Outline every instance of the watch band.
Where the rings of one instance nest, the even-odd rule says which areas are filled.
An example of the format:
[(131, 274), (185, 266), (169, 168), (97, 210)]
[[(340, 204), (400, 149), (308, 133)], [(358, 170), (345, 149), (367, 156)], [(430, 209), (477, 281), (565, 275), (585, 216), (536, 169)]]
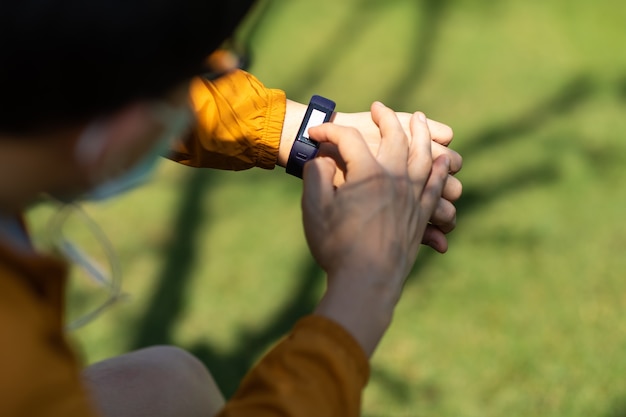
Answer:
[(319, 143), (309, 138), (308, 133), (309, 128), (320, 125), (326, 122), (330, 121), (336, 105), (333, 101), (314, 94), (310, 101), (303, 120), (290, 152), (286, 167), (286, 173), (302, 178), (303, 167), (305, 163), (317, 155), (319, 147)]

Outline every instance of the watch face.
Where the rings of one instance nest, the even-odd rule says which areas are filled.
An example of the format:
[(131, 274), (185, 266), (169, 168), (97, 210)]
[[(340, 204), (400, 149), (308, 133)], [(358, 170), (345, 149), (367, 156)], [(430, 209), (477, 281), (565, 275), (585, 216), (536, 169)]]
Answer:
[(302, 137), (309, 139), (308, 130), (313, 127), (320, 125), (324, 123), (327, 116), (327, 113), (321, 111), (317, 109), (312, 109), (312, 111), (305, 128), (302, 133)]

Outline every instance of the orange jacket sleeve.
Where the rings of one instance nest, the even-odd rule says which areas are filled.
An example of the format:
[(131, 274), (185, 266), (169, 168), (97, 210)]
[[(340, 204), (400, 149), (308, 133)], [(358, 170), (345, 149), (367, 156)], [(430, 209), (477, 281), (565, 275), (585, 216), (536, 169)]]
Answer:
[(293, 417), (356, 417), (360, 415), (361, 395), (369, 376), (369, 364), (364, 352), (350, 334), (336, 323), (321, 316), (310, 315), (300, 320), (290, 334), (261, 360), (244, 379), (239, 389), (227, 404), (218, 417), (241, 417), (245, 416), (266, 417), (274, 416)]
[(185, 165), (233, 170), (241, 170), (256, 167), (271, 169), (276, 165), (286, 106), (286, 97), (284, 91), (266, 88), (260, 81), (250, 74), (240, 69), (212, 81), (198, 77), (192, 81), (190, 92), (192, 104), (197, 120), (196, 127), (186, 140), (176, 144), (170, 158)]

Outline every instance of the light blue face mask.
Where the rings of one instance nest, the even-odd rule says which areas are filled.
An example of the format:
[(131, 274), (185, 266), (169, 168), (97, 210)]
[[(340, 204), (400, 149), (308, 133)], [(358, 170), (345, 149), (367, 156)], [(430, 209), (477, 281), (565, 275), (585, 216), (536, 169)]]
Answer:
[(155, 142), (154, 147), (135, 165), (121, 175), (98, 185), (87, 193), (81, 196), (80, 200), (99, 201), (111, 198), (137, 187), (145, 183), (150, 179), (157, 167), (163, 155), (167, 153), (174, 140), (178, 139), (189, 127), (193, 117), (189, 108), (185, 107), (175, 108), (165, 103), (159, 103), (154, 106), (153, 110), (156, 118), (162, 122), (166, 129), (159, 140)]

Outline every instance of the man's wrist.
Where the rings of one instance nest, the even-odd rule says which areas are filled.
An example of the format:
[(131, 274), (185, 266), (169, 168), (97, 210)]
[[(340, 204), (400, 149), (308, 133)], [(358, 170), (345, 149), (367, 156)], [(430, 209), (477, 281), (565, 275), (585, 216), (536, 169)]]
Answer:
[(292, 146), (286, 166), (286, 173), (301, 179), (303, 178), (304, 165), (309, 161), (315, 158), (318, 154), (320, 145), (315, 139), (309, 136), (310, 129), (325, 123), (330, 122), (334, 114), (336, 103), (330, 99), (317, 95), (313, 95), (310, 100), (304, 116)]
[(329, 277), (329, 286), (326, 292), (315, 309), (314, 314), (320, 315), (332, 320), (339, 324), (351, 334), (363, 349), (367, 356), (371, 357), (375, 349), (391, 322), (397, 299), (396, 294), (386, 293), (385, 289), (370, 287), (357, 277), (353, 279), (334, 277)]
[(286, 167), (290, 152), (303, 119), (307, 109), (307, 105), (296, 102), (291, 100), (287, 100), (286, 105), (285, 117), (281, 134), (277, 164), (282, 167)]

